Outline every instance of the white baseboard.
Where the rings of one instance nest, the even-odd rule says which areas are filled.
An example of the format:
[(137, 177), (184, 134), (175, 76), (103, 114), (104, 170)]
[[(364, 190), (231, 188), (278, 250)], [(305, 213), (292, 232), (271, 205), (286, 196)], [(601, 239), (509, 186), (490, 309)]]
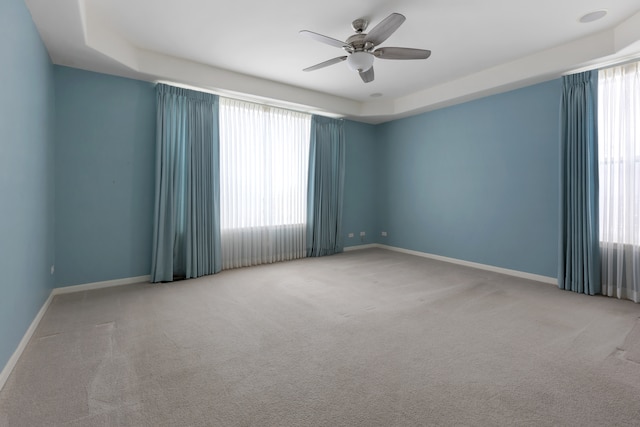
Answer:
[(117, 286), (148, 282), (150, 281), (150, 275), (119, 279), (78, 285), (56, 288), (52, 289), (49, 296), (33, 320), (16, 349), (0, 373), (0, 390), (2, 390), (15, 366), (33, 335), (50, 304), (54, 296), (58, 295)]
[(18, 346), (0, 373), (0, 390), (2, 390), (5, 384), (23, 352), (34, 333), (49, 306), (53, 298), (53, 292), (49, 296), (33, 320), (31, 324), (25, 333)]
[(375, 243), (371, 244), (367, 244), (354, 246), (344, 247), (342, 251), (347, 252), (358, 250), (360, 250), (372, 248), (378, 248), (382, 246), (382, 245)]
[(78, 285), (68, 286), (56, 288), (52, 289), (52, 295), (56, 295), (99, 289), (145, 282), (149, 282), (151, 278), (150, 274), (149, 275), (141, 276), (128, 278), (118, 279), (106, 281), (96, 282)]
[(346, 247), (345, 246), (344, 251), (349, 251), (372, 248), (380, 248), (422, 257), (451, 263), (474, 268), (503, 274), (540, 282), (548, 284), (557, 285), (557, 278), (519, 271), (478, 263), (438, 255), (412, 250), (376, 243), (374, 244)]

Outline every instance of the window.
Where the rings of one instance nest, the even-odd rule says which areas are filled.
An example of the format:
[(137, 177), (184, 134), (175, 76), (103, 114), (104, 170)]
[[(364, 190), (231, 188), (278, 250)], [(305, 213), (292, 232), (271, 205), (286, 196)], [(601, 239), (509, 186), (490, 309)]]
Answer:
[(311, 116), (307, 114), (220, 97), (220, 189), (221, 241), (223, 256), (223, 269), (304, 257), (306, 248), (305, 242), (307, 206), (307, 188)]
[(598, 134), (600, 237), (601, 241), (635, 245), (640, 246), (640, 62), (599, 71), (598, 94)]
[(599, 71), (598, 86), (598, 133), (600, 245), (602, 289), (605, 295), (631, 299), (636, 302), (640, 302), (640, 63), (633, 63)]

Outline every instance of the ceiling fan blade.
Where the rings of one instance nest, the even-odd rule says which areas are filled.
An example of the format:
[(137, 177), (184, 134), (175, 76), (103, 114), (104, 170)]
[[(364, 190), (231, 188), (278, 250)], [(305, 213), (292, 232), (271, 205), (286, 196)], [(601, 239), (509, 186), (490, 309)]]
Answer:
[(317, 70), (326, 67), (343, 61), (347, 59), (347, 56), (340, 56), (342, 57), (337, 57), (320, 63), (310, 67), (303, 69), (305, 72)]
[(431, 54), (431, 50), (415, 49), (411, 48), (391, 47), (384, 47), (382, 48), (376, 49), (373, 53), (374, 56), (378, 58), (385, 59), (406, 60), (407, 59), (424, 59), (428, 58)]
[(406, 18), (402, 15), (398, 13), (392, 13), (372, 29), (364, 38), (364, 42), (371, 42), (375, 46), (379, 45), (387, 39), (390, 35), (394, 33), (405, 20)]
[(359, 73), (361, 78), (362, 78), (363, 82), (367, 83), (373, 81), (374, 79), (374, 70), (373, 65), (369, 70), (362, 72)]
[(315, 40), (336, 47), (341, 48), (350, 47), (346, 43), (336, 39), (316, 33), (311, 31), (305, 30), (300, 30), (299, 34), (309, 37)]

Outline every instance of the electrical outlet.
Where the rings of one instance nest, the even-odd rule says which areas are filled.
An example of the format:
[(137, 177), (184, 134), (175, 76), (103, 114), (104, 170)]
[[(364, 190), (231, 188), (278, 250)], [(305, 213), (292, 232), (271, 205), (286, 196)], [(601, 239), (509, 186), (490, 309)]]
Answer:
[(52, 264), (50, 267), (50, 274), (53, 275), (55, 271), (55, 266)]
[(363, 231), (361, 231), (360, 234), (361, 237), (363, 237), (367, 234)]
[(355, 237), (354, 236), (354, 233), (348, 233), (348, 237), (351, 238)]
[(382, 231), (381, 234), (381, 236), (386, 237), (387, 237), (387, 233), (386, 231)]

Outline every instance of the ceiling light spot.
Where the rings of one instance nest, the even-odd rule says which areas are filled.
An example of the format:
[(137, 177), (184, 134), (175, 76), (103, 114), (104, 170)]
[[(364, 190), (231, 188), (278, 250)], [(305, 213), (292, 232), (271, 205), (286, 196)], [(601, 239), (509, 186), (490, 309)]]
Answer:
[(592, 22), (598, 20), (602, 18), (607, 14), (607, 10), (602, 10), (594, 11), (586, 14), (582, 16), (579, 20), (579, 22), (583, 23), (587, 23)]
[(384, 95), (381, 93), (373, 93), (369, 95), (371, 96), (370, 97), (376, 98), (381, 97)]

